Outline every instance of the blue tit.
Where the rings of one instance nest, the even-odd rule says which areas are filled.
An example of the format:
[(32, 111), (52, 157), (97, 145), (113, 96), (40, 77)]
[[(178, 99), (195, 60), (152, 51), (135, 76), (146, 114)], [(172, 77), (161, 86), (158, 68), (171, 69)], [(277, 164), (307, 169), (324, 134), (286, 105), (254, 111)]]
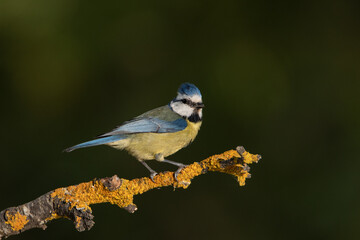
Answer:
[(175, 178), (177, 181), (177, 176), (186, 165), (165, 159), (167, 157), (175, 153), (190, 144), (195, 138), (202, 124), (202, 109), (204, 105), (202, 101), (202, 96), (199, 89), (193, 84), (189, 83), (183, 83), (179, 88), (176, 97), (167, 105), (153, 109), (138, 116), (131, 120), (126, 122), (107, 133), (100, 135), (96, 139), (82, 143), (66, 149), (63, 151), (70, 152), (76, 149), (101, 145), (107, 145), (120, 150), (124, 149), (133, 156), (149, 170), (151, 179), (157, 174), (145, 161), (150, 160), (155, 160), (179, 166), (175, 174)]

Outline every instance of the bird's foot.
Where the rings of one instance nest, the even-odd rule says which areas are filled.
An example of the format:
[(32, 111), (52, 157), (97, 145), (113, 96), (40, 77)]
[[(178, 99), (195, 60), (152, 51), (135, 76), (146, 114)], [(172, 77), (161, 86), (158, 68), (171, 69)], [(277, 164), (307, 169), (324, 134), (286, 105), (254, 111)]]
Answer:
[(177, 182), (178, 182), (178, 181), (177, 177), (179, 173), (180, 173), (182, 169), (186, 167), (187, 165), (182, 164), (180, 165), (179, 166), (179, 167), (174, 174), (174, 177)]
[(158, 173), (155, 171), (151, 171), (150, 176), (151, 180), (154, 182), (155, 182), (154, 179), (154, 178)]

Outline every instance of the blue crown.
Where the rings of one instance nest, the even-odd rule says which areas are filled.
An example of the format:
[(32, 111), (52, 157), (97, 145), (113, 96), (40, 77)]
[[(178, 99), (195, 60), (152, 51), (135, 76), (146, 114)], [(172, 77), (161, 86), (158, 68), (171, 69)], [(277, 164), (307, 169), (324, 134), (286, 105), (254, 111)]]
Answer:
[(185, 83), (181, 84), (181, 85), (178, 90), (178, 93), (190, 96), (197, 95), (199, 95), (201, 98), (201, 93), (199, 89), (193, 84), (189, 83)]

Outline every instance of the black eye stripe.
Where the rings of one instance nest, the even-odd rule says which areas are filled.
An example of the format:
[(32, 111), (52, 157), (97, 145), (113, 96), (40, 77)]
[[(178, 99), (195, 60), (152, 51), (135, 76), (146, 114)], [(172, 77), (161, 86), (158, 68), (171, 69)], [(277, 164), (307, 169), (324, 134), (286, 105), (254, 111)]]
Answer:
[(190, 100), (186, 99), (182, 99), (181, 102), (188, 105), (192, 107), (196, 105), (195, 103)]
[(176, 101), (181, 102), (190, 106), (191, 107), (196, 107), (194, 108), (198, 107), (199, 104), (202, 104), (200, 103), (195, 103), (192, 101), (188, 99), (180, 99), (182, 100), (178, 100)]

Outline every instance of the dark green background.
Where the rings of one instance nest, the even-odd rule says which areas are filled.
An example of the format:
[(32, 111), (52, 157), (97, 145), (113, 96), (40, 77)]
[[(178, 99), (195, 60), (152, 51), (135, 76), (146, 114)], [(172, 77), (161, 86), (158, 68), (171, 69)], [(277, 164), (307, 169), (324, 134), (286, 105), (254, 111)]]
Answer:
[[(32, 230), (10, 239), (360, 239), (360, 163), (358, 155), (360, 132), (359, 92), (360, 88), (360, 7), (358, 1), (238, 1), (76, 1), (72, 0), (50, 1), (0, 0), (0, 62), (1, 140), (0, 209), (24, 203), (56, 188), (116, 174), (125, 178), (141, 177), (148, 174), (145, 168), (126, 153), (106, 147), (97, 147), (65, 154), (62, 149), (92, 138), (141, 113), (169, 102), (182, 82), (192, 82), (201, 89), (205, 105), (203, 126), (195, 142), (168, 159), (185, 163), (202, 160), (208, 156), (242, 145), (250, 152), (262, 154), (263, 158), (258, 164), (251, 166), (252, 179), (248, 180), (245, 187), (239, 187), (235, 179), (227, 175), (212, 173), (196, 178), (188, 190), (158, 189), (134, 198), (140, 210), (132, 214), (109, 204), (92, 206), (96, 224), (91, 231), (77, 233), (70, 221), (62, 220), (52, 221), (46, 231)], [(149, 162), (152, 167), (159, 170), (173, 170), (171, 165)]]

